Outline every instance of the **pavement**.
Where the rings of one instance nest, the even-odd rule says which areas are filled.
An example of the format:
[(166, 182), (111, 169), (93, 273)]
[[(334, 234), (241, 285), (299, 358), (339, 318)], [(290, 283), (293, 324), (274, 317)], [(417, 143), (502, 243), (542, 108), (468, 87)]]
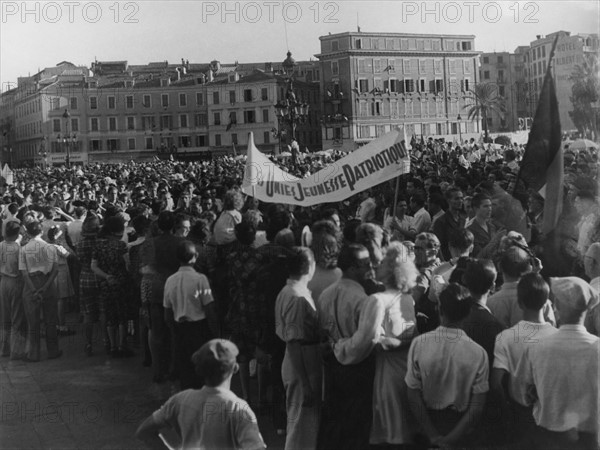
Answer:
[[(133, 347), (137, 356), (115, 360), (105, 354), (100, 338), (94, 341), (94, 355), (89, 357), (84, 354), (84, 341), (82, 324), (78, 322), (76, 314), (69, 314), (68, 319), (70, 328), (76, 330), (76, 335), (60, 338), (59, 344), (64, 356), (48, 361), (42, 337), (42, 360), (36, 363), (26, 363), (22, 361), (10, 361), (7, 357), (0, 358), (0, 449), (131, 449), (144, 448), (143, 444), (135, 438), (134, 434), (139, 424), (171, 396), (177, 392), (176, 384), (169, 382), (158, 384), (153, 383), (150, 368), (143, 367), (140, 348)], [(269, 450), (283, 448), (285, 437), (276, 434), (268, 415), (257, 415), (260, 429)], [(240, 395), (239, 382), (233, 377), (233, 391)]]

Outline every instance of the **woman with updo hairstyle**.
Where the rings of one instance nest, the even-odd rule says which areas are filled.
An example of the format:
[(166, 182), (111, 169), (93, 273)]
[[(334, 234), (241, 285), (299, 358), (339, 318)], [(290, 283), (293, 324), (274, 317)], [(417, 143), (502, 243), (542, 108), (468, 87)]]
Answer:
[(384, 291), (371, 295), (369, 302), (377, 302), (377, 314), (372, 325), (380, 329), (380, 340), (376, 357), (376, 367), (373, 394), (373, 419), (370, 440), (371, 444), (403, 445), (412, 444), (413, 427), (409, 420), (410, 416), (408, 407), (406, 387), (404, 380), (407, 369), (407, 357), (411, 341), (416, 334), (416, 316), (411, 292), (416, 283), (418, 272), (405, 246), (399, 242), (395, 241), (388, 246), (386, 253), (377, 270), (377, 279), (385, 287)]
[[(381, 226), (371, 223), (363, 223), (356, 229), (356, 243), (364, 245), (368, 249), (373, 269), (376, 271), (379, 265), (383, 259), (389, 242), (387, 234)], [(363, 286), (367, 295), (383, 291), (385, 288), (378, 280), (368, 279), (364, 282)]]
[(288, 417), (285, 449), (316, 449), (319, 421), (322, 378), (322, 363), (320, 345), (320, 328), (316, 306), (308, 286), (316, 267), (312, 251), (304, 247), (295, 247), (292, 255), (288, 259), (288, 267), (289, 277), (286, 285), (278, 295), (275, 306), (276, 335), (287, 344), (281, 371), (286, 392), (287, 416)]
[(129, 263), (127, 245), (121, 240), (124, 232), (124, 222), (119, 216), (113, 216), (106, 219), (103, 229), (103, 239), (99, 240), (92, 255), (91, 268), (100, 280), (100, 295), (103, 302), (106, 315), (109, 346), (108, 351), (112, 357), (128, 357), (133, 356), (133, 352), (126, 347), (126, 336), (130, 295), (128, 281), (128, 269)]
[(92, 345), (93, 327), (94, 323), (100, 321), (102, 333), (106, 344), (108, 339), (105, 320), (104, 307), (99, 298), (99, 282), (98, 278), (91, 268), (92, 256), (98, 241), (98, 234), (100, 230), (100, 219), (93, 213), (89, 213), (86, 217), (82, 225), (80, 242), (76, 246), (75, 251), (81, 266), (81, 271), (79, 279), (80, 311), (82, 311), (84, 320), (84, 330), (86, 342), (84, 351), (87, 356), (92, 356), (93, 352)]
[(308, 286), (312, 294), (314, 300), (317, 304), (321, 293), (324, 289), (338, 281), (342, 275), (342, 271), (337, 266), (337, 259), (339, 252), (339, 244), (338, 229), (334, 223), (328, 220), (323, 220), (315, 223), (312, 228), (312, 238), (311, 249), (313, 252), (316, 264), (316, 268), (315, 273)]

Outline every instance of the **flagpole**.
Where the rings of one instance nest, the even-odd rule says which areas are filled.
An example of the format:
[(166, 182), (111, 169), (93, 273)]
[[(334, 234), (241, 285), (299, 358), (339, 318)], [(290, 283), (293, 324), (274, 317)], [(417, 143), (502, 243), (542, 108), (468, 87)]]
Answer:
[[(395, 188), (394, 201), (392, 209), (392, 216), (396, 218), (396, 206), (398, 202), (399, 191), (400, 183), (400, 177), (403, 175), (399, 175), (396, 179), (396, 184)], [(402, 144), (406, 151), (407, 148), (407, 144), (406, 129), (404, 125), (403, 128), (403, 137)]]

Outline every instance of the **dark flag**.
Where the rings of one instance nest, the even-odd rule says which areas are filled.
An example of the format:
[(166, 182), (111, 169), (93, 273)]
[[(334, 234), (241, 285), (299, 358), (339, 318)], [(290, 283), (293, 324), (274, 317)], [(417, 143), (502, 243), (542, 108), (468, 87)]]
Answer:
[(414, 149), (416, 149), (417, 145), (417, 141), (414, 134), (413, 134), (410, 142), (410, 146)]
[(544, 219), (542, 229), (544, 235), (552, 231), (556, 227), (562, 207), (563, 163), (563, 158), (561, 150), (561, 130), (555, 86), (551, 70), (554, 53), (558, 37), (556, 37), (551, 52), (537, 108), (520, 168), (515, 185), (515, 193), (525, 194), (522, 189), (538, 192), (544, 197)]

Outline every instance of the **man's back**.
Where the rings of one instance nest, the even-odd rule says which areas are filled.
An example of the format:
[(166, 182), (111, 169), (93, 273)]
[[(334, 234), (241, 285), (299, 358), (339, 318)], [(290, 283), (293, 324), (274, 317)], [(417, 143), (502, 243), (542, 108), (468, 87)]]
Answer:
[(327, 332), (329, 337), (333, 342), (343, 338), (351, 338), (358, 328), (360, 314), (368, 298), (362, 286), (355, 281), (346, 278), (342, 278), (336, 283), (325, 289), (321, 294), (317, 305), (318, 309), (321, 328)]
[(181, 448), (218, 449), (263, 449), (265, 445), (259, 431), (255, 415), (248, 404), (229, 390), (205, 386), (199, 390), (186, 390), (171, 397), (159, 410), (154, 413), (154, 418), (157, 423), (170, 425), (174, 430), (179, 430), (182, 438)]

